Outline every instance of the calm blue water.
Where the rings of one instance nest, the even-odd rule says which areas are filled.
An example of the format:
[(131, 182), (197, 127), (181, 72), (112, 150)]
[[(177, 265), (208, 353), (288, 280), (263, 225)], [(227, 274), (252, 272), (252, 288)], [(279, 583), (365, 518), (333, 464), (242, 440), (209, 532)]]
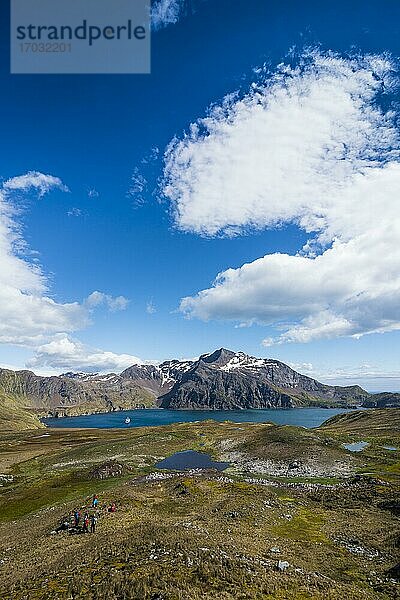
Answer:
[[(297, 425), (309, 428), (316, 427), (329, 418), (340, 413), (346, 412), (346, 409), (302, 408), (287, 409), (244, 410), (234, 411), (201, 411), (179, 410), (149, 409), (116, 412), (74, 417), (54, 418), (43, 419), (43, 422), (50, 427), (67, 428), (121, 428), (168, 425), (173, 423), (202, 421), (211, 419), (215, 421), (232, 421), (236, 423), (247, 422), (259, 423), (266, 422), (273, 422), (277, 424)], [(131, 419), (129, 426), (123, 422), (128, 415)]]
[(178, 470), (201, 469), (214, 469), (222, 471), (231, 465), (227, 462), (221, 462), (213, 461), (209, 454), (197, 452), (192, 450), (177, 452), (157, 463), (155, 467), (162, 469)]
[(366, 442), (364, 441), (361, 441), (357, 442), (345, 444), (342, 444), (343, 447), (348, 450), (352, 452), (360, 452), (364, 449), (370, 445)]

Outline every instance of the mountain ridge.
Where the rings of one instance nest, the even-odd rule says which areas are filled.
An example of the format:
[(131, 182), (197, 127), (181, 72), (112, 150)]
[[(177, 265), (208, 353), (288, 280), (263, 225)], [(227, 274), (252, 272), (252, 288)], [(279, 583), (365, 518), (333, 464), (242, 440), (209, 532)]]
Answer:
[(122, 379), (119, 375), (113, 374), (106, 375), (76, 376), (70, 373), (59, 376), (40, 376), (28, 370), (14, 371), (7, 369), (0, 369), (0, 392), (10, 400), (14, 398), (24, 405), (25, 410), (30, 410), (41, 416), (72, 416), (100, 412), (107, 412), (154, 406), (153, 397), (144, 389), (132, 381)]
[(306, 406), (344, 406), (353, 407), (362, 406), (373, 407), (400, 406), (400, 394), (371, 394), (357, 386), (331, 386), (299, 373), (284, 363), (275, 359), (259, 358), (240, 352), (220, 348), (209, 353), (203, 354), (196, 360), (168, 360), (158, 364), (134, 364), (120, 373), (105, 373), (68, 372), (58, 376), (41, 376), (27, 370), (15, 371), (0, 368), (0, 392), (9, 399), (7, 405), (8, 415), (14, 398), (18, 410), (21, 406), (41, 416), (72, 416), (100, 412), (157, 407), (175, 410), (180, 409), (203, 410), (228, 410), (301, 407)]
[(300, 374), (284, 363), (273, 359), (256, 358), (241, 352), (237, 353), (221, 348), (211, 353), (203, 355), (182, 375), (169, 392), (161, 397), (161, 406), (165, 408), (207, 408), (228, 410), (246, 408), (269, 408), (280, 407), (287, 408), (320, 402), (324, 404), (331, 401), (335, 403), (352, 401), (356, 403), (365, 400), (369, 394), (361, 388), (352, 386), (347, 387), (329, 386), (322, 384), (311, 378)]
[[(157, 401), (161, 407), (173, 409), (222, 409), (261, 408), (283, 406), (327, 406), (331, 403), (334, 406), (342, 405), (375, 407), (400, 406), (400, 393), (370, 394), (358, 385), (342, 386), (331, 386), (299, 373), (284, 363), (275, 359), (257, 358), (242, 352), (234, 352), (222, 347), (209, 353), (203, 354), (196, 360), (170, 360), (157, 365), (134, 365), (121, 373), (122, 377), (134, 378), (137, 382), (157, 395)], [(229, 377), (219, 376), (211, 370), (205, 378), (204, 370), (207, 366), (222, 373), (235, 374), (239, 386), (235, 392), (229, 382)], [(244, 377), (253, 382), (251, 397), (243, 402), (242, 387)], [(254, 385), (254, 380), (261, 377), (265, 386)]]
[[(268, 379), (277, 386), (286, 387), (288, 377), (292, 382), (300, 381), (304, 384), (308, 383), (311, 390), (317, 389), (329, 396), (329, 390), (347, 390), (363, 396), (369, 394), (359, 386), (332, 386), (321, 384), (314, 379), (299, 373), (284, 363), (275, 359), (253, 357), (242, 352), (234, 352), (223, 348), (201, 355), (197, 360), (187, 360), (183, 361), (173, 360), (165, 361), (159, 365), (134, 365), (121, 373), (121, 377), (139, 379), (158, 391), (160, 397), (171, 391), (172, 387), (188, 374), (199, 368), (201, 363), (228, 373), (235, 371), (255, 376), (263, 369), (268, 370)], [(279, 370), (286, 374), (286, 379), (277, 379)], [(158, 382), (158, 387), (154, 382)]]

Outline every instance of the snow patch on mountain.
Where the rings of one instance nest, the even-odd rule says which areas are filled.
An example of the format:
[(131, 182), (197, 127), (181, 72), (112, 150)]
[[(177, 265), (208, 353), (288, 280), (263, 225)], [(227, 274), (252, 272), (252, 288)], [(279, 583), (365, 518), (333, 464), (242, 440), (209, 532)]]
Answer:
[(251, 369), (256, 369), (265, 367), (269, 365), (277, 366), (277, 362), (266, 359), (252, 357), (242, 352), (238, 352), (226, 364), (219, 367), (222, 370), (228, 372), (233, 370), (242, 368)]

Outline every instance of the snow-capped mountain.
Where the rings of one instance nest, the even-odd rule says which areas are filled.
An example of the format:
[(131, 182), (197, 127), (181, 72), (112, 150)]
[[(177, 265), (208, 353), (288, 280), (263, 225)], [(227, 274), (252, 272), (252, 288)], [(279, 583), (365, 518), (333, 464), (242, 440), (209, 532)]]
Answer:
[(87, 382), (116, 382), (119, 380), (119, 376), (114, 373), (108, 373), (104, 374), (98, 373), (76, 372), (77, 373), (71, 372), (67, 372), (59, 376), (64, 377), (75, 380)]
[(160, 405), (165, 408), (210, 409), (223, 409), (260, 408), (281, 406), (286, 407), (298, 405), (354, 402), (359, 403), (369, 395), (357, 386), (343, 388), (325, 385), (298, 373), (285, 364), (275, 360), (256, 358), (241, 352), (234, 352), (222, 348), (211, 353), (202, 355), (195, 361), (185, 361), (171, 360), (158, 365), (134, 365), (121, 374), (122, 378), (133, 380), (138, 385), (155, 394)]
[(82, 373), (66, 373), (60, 376), (40, 377), (29, 371), (11, 371), (0, 368), (0, 392), (22, 395), (25, 403), (43, 414), (77, 414), (156, 406), (172, 409), (219, 409), (267, 408), (271, 407), (360, 405), (373, 406), (400, 406), (400, 394), (369, 394), (358, 386), (342, 387), (325, 385), (309, 377), (302, 375), (280, 361), (253, 357), (241, 352), (234, 352), (222, 348), (201, 356), (196, 360), (169, 360), (157, 365), (133, 365), (120, 374)]
[(191, 369), (194, 363), (193, 361), (188, 361), (170, 360), (164, 362), (159, 365), (133, 365), (121, 373), (121, 377), (125, 379), (132, 379), (140, 386), (153, 392), (157, 397), (161, 396), (171, 390), (174, 385), (180, 380), (184, 373)]

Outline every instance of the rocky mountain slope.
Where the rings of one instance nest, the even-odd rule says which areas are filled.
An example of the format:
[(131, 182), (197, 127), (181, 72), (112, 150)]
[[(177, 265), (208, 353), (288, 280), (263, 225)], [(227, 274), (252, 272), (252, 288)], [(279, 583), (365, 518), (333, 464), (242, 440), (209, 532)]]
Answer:
[(358, 386), (342, 387), (324, 385), (313, 379), (299, 374), (288, 366), (276, 360), (255, 358), (241, 352), (237, 353), (224, 349), (220, 349), (208, 354), (202, 355), (197, 361), (168, 361), (158, 366), (136, 365), (123, 372), (120, 377), (130, 379), (157, 395), (161, 407), (172, 409), (221, 409), (225, 410), (251, 408), (289, 407), (308, 405), (333, 405), (344, 404), (357, 405), (369, 398), (369, 394)]
[(154, 402), (154, 396), (138, 385), (135, 381), (127, 379), (115, 374), (105, 375), (75, 374), (69, 373), (59, 376), (46, 377), (38, 376), (29, 371), (13, 371), (5, 369), (0, 369), (0, 394), (8, 398), (8, 409), (12, 406), (14, 401), (15, 409), (23, 407), (38, 414), (59, 416), (111, 411), (152, 406)]
[(365, 407), (370, 408), (393, 408), (400, 407), (400, 393), (383, 392), (379, 393), (371, 394), (364, 404)]
[(128, 380), (132, 380), (145, 389), (160, 397), (171, 390), (174, 385), (182, 378), (184, 374), (192, 368), (195, 363), (194, 361), (188, 361), (170, 360), (164, 362), (159, 365), (133, 365), (121, 373), (122, 378)]

